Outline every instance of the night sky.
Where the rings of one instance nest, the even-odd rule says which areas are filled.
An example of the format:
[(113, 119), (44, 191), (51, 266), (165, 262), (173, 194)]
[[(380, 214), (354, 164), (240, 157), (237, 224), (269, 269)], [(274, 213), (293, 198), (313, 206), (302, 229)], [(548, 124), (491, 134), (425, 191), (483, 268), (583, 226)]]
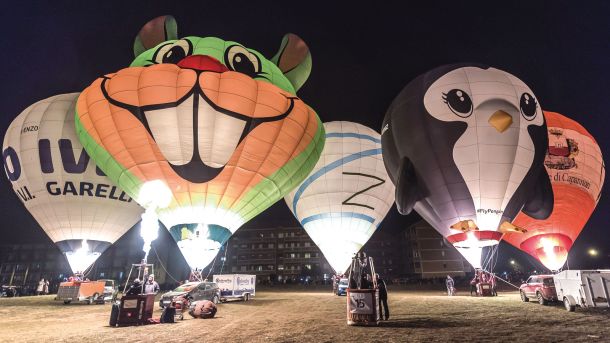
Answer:
[[(48, 2), (32, 5), (4, 5), (0, 14), (2, 28), (0, 114), (0, 131), (3, 136), (11, 121), (30, 104), (56, 94), (80, 91), (101, 75), (116, 71), (129, 65), (133, 58), (133, 39), (143, 24), (158, 15), (171, 14), (177, 19), (179, 35), (215, 36), (239, 42), (272, 58), (277, 50), (284, 33), (293, 32), (302, 37), (309, 46), (313, 57), (313, 69), (308, 81), (298, 94), (309, 105), (316, 110), (323, 121), (346, 120), (358, 122), (380, 131), (382, 119), (391, 101), (411, 79), (439, 65), (460, 62), (480, 62), (509, 72), (520, 78), (533, 89), (543, 108), (567, 115), (584, 125), (597, 140), (607, 159), (610, 154), (610, 122), (607, 109), (610, 81), (610, 1), (539, 1), (507, 2), (500, 8), (496, 2), (449, 1), (435, 4), (427, 1), (392, 4), (382, 1), (355, 7), (356, 2), (348, 2), (343, 6), (331, 5), (332, 1), (320, 2), (202, 1), (179, 5), (152, 1), (98, 1), (69, 3)], [(3, 173), (0, 183), (0, 242), (40, 242), (48, 239), (21, 203)], [(590, 246), (600, 250), (599, 266), (609, 266), (610, 237), (608, 233), (610, 192), (606, 191), (587, 225), (573, 247), (570, 259), (571, 268), (577, 266)], [(289, 210), (282, 201), (257, 217), (256, 222), (285, 218), (286, 223), (295, 223)], [(413, 222), (415, 216), (401, 217), (393, 208), (380, 230), (388, 230)], [(500, 253), (505, 260), (517, 254), (517, 249), (502, 247)]]

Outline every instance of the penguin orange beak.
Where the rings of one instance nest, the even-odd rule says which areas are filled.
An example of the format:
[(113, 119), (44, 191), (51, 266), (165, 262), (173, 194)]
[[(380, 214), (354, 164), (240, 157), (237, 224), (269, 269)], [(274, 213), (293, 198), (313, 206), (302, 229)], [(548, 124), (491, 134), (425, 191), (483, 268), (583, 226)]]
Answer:
[(488, 121), (497, 131), (501, 133), (505, 131), (512, 123), (513, 122), (512, 117), (511, 115), (501, 110), (498, 110), (490, 117)]

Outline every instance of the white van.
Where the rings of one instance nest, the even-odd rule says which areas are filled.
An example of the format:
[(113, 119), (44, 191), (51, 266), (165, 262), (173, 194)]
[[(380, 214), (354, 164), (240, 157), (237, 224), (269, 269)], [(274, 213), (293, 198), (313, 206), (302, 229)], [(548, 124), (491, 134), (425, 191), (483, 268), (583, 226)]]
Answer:
[(565, 270), (553, 276), (558, 301), (563, 301), (566, 310), (570, 311), (574, 311), (576, 306), (587, 307), (610, 307), (610, 270)]

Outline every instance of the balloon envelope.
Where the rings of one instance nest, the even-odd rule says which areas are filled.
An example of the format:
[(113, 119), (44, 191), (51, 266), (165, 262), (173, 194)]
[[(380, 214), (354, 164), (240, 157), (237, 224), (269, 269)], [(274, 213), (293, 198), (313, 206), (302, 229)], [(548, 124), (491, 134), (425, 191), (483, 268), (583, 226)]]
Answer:
[[(287, 80), (275, 65), (252, 50), (247, 50), (236, 43), (210, 37), (189, 37), (183, 40), (167, 42), (142, 54), (155, 55), (169, 49), (179, 49), (182, 45), (192, 47), (178, 64), (164, 63), (153, 64), (141, 55), (130, 67), (98, 79), (83, 92), (78, 101), (76, 125), (82, 143), (105, 172), (144, 207), (157, 202), (156, 194), (165, 193), (172, 194), (168, 207), (158, 207), (159, 220), (169, 229), (192, 268), (204, 268), (210, 263), (223, 243), (243, 224), (273, 204), (304, 179), (319, 157), (324, 141), (323, 127), (315, 112), (295, 95)], [(225, 58), (251, 64), (254, 59), (260, 61), (259, 72), (265, 78), (256, 78), (228, 68)], [(150, 192), (139, 192), (152, 181), (165, 188)]]
[(591, 134), (581, 125), (575, 121), (558, 113), (544, 111), (548, 128), (549, 146), (545, 161), (545, 166), (549, 175), (553, 189), (554, 197), (554, 208), (550, 217), (544, 220), (537, 220), (519, 212), (513, 223), (528, 230), (525, 234), (507, 234), (503, 238), (512, 245), (528, 253), (537, 259), (550, 270), (559, 270), (564, 265), (572, 245), (589, 219), (599, 200), (605, 177), (605, 171), (603, 157), (599, 146)]
[(326, 141), (321, 157), (309, 176), (296, 188), (285, 197), (286, 203), (308, 234), (320, 249), (336, 273), (343, 273), (349, 266), (353, 257), (369, 239), (383, 220), (394, 201), (394, 186), (389, 180), (382, 161), (380, 135), (372, 129), (356, 123), (341, 121), (325, 123)]
[(22, 112), (11, 124), (4, 138), (3, 151), (5, 170), (19, 198), (49, 237), (67, 257), (74, 272), (82, 272), (95, 261), (104, 250), (138, 222), (143, 209), (102, 173), (86, 153), (76, 136), (74, 128), (74, 114), (78, 93), (55, 96), (35, 103)]
[(547, 144), (546, 128), (543, 116), (534, 94), (524, 82), (504, 71), (481, 65), (462, 64), (442, 66), (428, 72), (411, 81), (394, 100), (385, 116), (382, 132), (383, 158), (389, 174), (396, 187), (396, 203), (400, 212), (407, 215), (413, 208), (462, 253), (475, 268), (481, 267), (481, 247), (498, 244), (502, 234), (497, 230), (503, 225), (508, 225), (524, 205), (541, 218), (548, 215), (552, 206), (552, 195), (550, 185), (542, 164)]

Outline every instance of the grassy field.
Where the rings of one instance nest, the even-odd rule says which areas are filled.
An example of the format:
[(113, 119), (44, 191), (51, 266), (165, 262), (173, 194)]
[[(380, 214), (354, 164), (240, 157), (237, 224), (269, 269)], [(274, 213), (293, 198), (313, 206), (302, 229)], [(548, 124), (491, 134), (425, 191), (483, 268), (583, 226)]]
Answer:
[[(10, 298), (0, 298), (0, 342), (223, 342), (405, 342), (446, 342), (453, 341), (476, 342), (610, 342), (610, 312), (606, 310), (577, 309), (575, 313), (569, 313), (561, 306), (542, 306), (536, 303), (521, 303), (517, 292), (501, 293), (498, 297), (484, 298), (464, 296), (446, 297), (440, 292), (391, 291), (389, 298), (391, 317), (378, 327), (355, 327), (346, 325), (346, 298), (334, 296), (328, 291), (270, 290), (257, 292), (256, 298), (248, 303), (232, 302), (219, 305), (217, 315), (213, 320), (192, 319), (188, 315), (179, 323), (115, 328), (108, 327), (110, 305), (63, 304), (52, 300), (53, 296)], [(155, 318), (161, 314), (156, 305)]]

